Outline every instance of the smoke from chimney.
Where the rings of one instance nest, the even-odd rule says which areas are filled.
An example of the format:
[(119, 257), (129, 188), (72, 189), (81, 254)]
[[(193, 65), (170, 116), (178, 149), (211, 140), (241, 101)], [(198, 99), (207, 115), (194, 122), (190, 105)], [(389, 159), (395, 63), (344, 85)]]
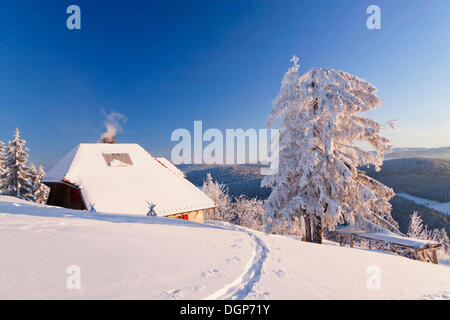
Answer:
[(105, 125), (106, 127), (106, 132), (104, 132), (101, 136), (101, 141), (104, 143), (115, 143), (115, 138), (116, 134), (123, 131), (123, 129), (120, 123), (121, 122), (126, 123), (127, 119), (125, 115), (119, 113), (114, 111), (113, 111), (106, 115)]

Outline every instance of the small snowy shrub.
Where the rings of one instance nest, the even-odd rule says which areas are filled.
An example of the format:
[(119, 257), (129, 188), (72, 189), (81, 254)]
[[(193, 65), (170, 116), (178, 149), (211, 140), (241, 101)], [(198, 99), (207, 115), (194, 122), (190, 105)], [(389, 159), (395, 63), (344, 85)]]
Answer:
[[(234, 199), (228, 195), (228, 189), (213, 179), (209, 172), (202, 188), (203, 192), (214, 201), (217, 207), (215, 212), (209, 209), (205, 214), (205, 219), (210, 220), (218, 220), (228, 222), (259, 231), (264, 231), (265, 222), (264, 218), (266, 210), (264, 201), (256, 198), (249, 199), (242, 195)], [(291, 220), (286, 219), (282, 221), (278, 221), (274, 225), (270, 232), (274, 234), (294, 235), (304, 238), (304, 231), (305, 223), (303, 217), (295, 217)]]
[(256, 230), (263, 231), (264, 227), (263, 219), (265, 213), (264, 202), (256, 198), (248, 199), (242, 195), (240, 197), (236, 198), (233, 204), (233, 208), (236, 216), (236, 223), (244, 227)]
[(438, 251), (438, 257), (441, 259), (448, 259), (450, 258), (449, 245), (450, 247), (449, 238), (444, 228), (440, 229), (442, 230), (436, 229), (433, 230), (431, 240), (438, 242), (442, 245), (442, 249)]
[(450, 256), (450, 241), (449, 237), (444, 228), (442, 228), (440, 232), (440, 237), (438, 241), (442, 244), (443, 248), (443, 249), (448, 256)]
[(202, 190), (216, 205), (216, 210), (207, 210), (205, 218), (209, 220), (218, 220), (226, 222), (232, 222), (235, 217), (232, 208), (231, 202), (231, 198), (228, 193), (228, 189), (221, 185), (217, 181), (213, 181), (212, 176), (208, 172), (207, 177), (202, 186)]
[(423, 226), (423, 220), (416, 211), (410, 217), (410, 222), (407, 235), (408, 237), (423, 240), (429, 240), (438, 242), (442, 245), (442, 249), (438, 251), (439, 258), (444, 259), (449, 259), (449, 248), (450, 244), (449, 242), (449, 238), (444, 228), (442, 230), (436, 229), (429, 231), (427, 226)]
[(304, 240), (305, 236), (305, 222), (304, 217), (293, 217), (292, 221), (287, 219), (279, 221), (273, 224), (273, 226), (270, 232), (270, 233), (274, 234), (291, 235), (297, 236)]
[(411, 238), (422, 239), (423, 239), (424, 235), (423, 221), (421, 217), (419, 216), (418, 212), (415, 211), (410, 217), (410, 221), (408, 229), (407, 236)]
[(257, 230), (263, 230), (263, 219), (265, 211), (264, 202), (256, 198), (252, 199), (248, 199), (243, 195), (233, 200), (228, 193), (228, 189), (216, 181), (213, 181), (211, 174), (209, 172), (202, 188), (203, 192), (214, 201), (217, 206), (215, 212), (213, 210), (209, 210), (206, 214), (206, 219), (213, 220), (218, 220), (244, 226), (245, 227)]
[[(5, 147), (4, 142), (0, 141), (0, 177), (2, 176), (5, 170), (4, 164), (5, 158)], [(4, 185), (3, 184), (0, 179), (0, 186)], [(0, 190), (1, 192), (1, 188)]]
[(30, 169), (30, 176), (32, 187), (32, 193), (34, 202), (42, 204), (45, 204), (49, 196), (50, 188), (41, 182), (45, 174), (44, 168), (40, 165), (38, 170), (33, 164)]

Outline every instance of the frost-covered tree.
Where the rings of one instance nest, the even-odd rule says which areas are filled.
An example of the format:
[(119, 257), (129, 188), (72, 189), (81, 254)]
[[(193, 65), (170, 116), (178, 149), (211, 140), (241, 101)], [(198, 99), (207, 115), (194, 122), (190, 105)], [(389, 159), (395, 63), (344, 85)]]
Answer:
[(32, 188), (33, 201), (37, 203), (44, 204), (46, 203), (50, 190), (50, 188), (44, 184), (42, 182), (43, 177), (45, 176), (45, 171), (41, 164), (37, 170), (33, 164), (30, 169), (30, 176)]
[(28, 176), (30, 180), (32, 188), (32, 193), (31, 191), (33, 201), (36, 202), (36, 198), (34, 194), (36, 190), (36, 188), (39, 183), (38, 171), (35, 165), (33, 164), (32, 164), (28, 172)]
[[(331, 230), (339, 223), (348, 223), (352, 226), (371, 231), (382, 230), (390, 230), (399, 233), (397, 224), (391, 216), (391, 206), (389, 200), (395, 195), (392, 189), (369, 177), (357, 167), (374, 165), (377, 171), (382, 164), (384, 154), (392, 149), (388, 139), (380, 135), (383, 125), (360, 114), (373, 110), (381, 104), (381, 100), (376, 94), (376, 88), (366, 81), (348, 73), (331, 69), (313, 69), (299, 77), (298, 58), (294, 56), (292, 60), (294, 64), (284, 76), (280, 92), (273, 102), (274, 107), (269, 119), (268, 127), (273, 127), (274, 121), (281, 118), (280, 131), (279, 171), (274, 175), (266, 176), (261, 185), (272, 187), (272, 191), (266, 203), (266, 228), (268, 232), (277, 221), (291, 220), (295, 217), (305, 216), (306, 241), (321, 243), (323, 226)], [(375, 152), (364, 151), (353, 142), (368, 142)]]
[(430, 233), (430, 240), (438, 242), (440, 242), (442, 235), (441, 236), (441, 231), (439, 229), (435, 229), (431, 232)]
[[(4, 167), (5, 153), (5, 149), (4, 142), (0, 141), (0, 179), (3, 174), (5, 170)], [(1, 180), (0, 180), (0, 188), (3, 184)], [(0, 190), (1, 192), (1, 188)]]
[(305, 239), (305, 226), (304, 217), (293, 217), (293, 220), (284, 219), (280, 219), (280, 221), (279, 222), (273, 223), (270, 233), (277, 234), (294, 235), (300, 237), (301, 239)]
[(442, 245), (443, 251), (445, 251), (447, 254), (449, 247), (450, 243), (449, 242), (449, 238), (446, 232), (445, 228), (440, 229), (442, 230), (436, 229), (435, 228), (431, 234), (430, 240), (432, 240), (438, 242)]
[(426, 225), (424, 225), (423, 229), (422, 234), (419, 239), (426, 240), (433, 240), (433, 231), (428, 229), (428, 226)]
[(25, 165), (29, 157), (27, 153), (28, 150), (25, 146), (25, 140), (20, 139), (20, 133), (17, 128), (13, 140), (9, 142), (6, 148), (4, 162), (4, 172), (0, 177), (2, 184), (0, 188), (2, 190), (2, 194), (28, 200), (33, 200), (33, 187), (30, 180), (29, 173), (29, 168)]
[(251, 229), (263, 231), (264, 222), (263, 219), (265, 213), (264, 202), (256, 198), (248, 199), (242, 195), (240, 197), (236, 198), (233, 204), (233, 208), (237, 219), (236, 223), (240, 225)]
[(443, 247), (444, 252), (448, 255), (450, 255), (450, 240), (445, 228), (442, 228), (440, 232), (440, 236), (438, 240), (442, 245)]
[(422, 239), (423, 237), (424, 230), (423, 225), (423, 221), (421, 217), (419, 216), (418, 212), (415, 211), (410, 217), (410, 222), (408, 228), (407, 236), (411, 238)]
[(202, 190), (216, 205), (216, 209), (212, 214), (208, 214), (208, 219), (220, 220), (229, 222), (233, 220), (234, 216), (231, 204), (231, 197), (229, 196), (227, 188), (222, 185), (220, 185), (217, 181), (213, 181), (212, 177), (209, 172), (206, 179), (203, 183)]

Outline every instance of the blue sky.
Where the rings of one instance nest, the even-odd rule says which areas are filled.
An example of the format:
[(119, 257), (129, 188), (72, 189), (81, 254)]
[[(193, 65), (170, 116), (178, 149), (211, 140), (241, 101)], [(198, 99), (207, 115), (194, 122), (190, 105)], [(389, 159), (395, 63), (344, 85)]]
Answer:
[[(291, 55), (295, 54), (300, 57), (301, 73), (315, 67), (340, 69), (362, 77), (374, 84), (384, 102), (380, 108), (368, 115), (381, 122), (399, 119), (396, 132), (386, 132), (396, 146), (442, 146), (450, 144), (450, 1), (437, 1), (298, 1), (86, 1), (82, 0), (60, 1), (17, 1), (0, 2), (0, 140), (7, 141), (13, 134), (15, 127), (19, 127), (31, 150), (31, 161), (50, 166), (79, 142), (96, 142), (104, 129), (104, 112), (115, 111), (124, 114), (128, 119), (123, 132), (117, 136), (118, 142), (137, 142), (153, 154), (167, 156), (175, 143), (170, 141), (171, 132), (177, 128), (193, 129), (193, 120), (203, 120), (203, 128), (264, 128), (272, 107), (271, 102), (278, 93), (282, 76), (289, 67)], [(66, 25), (66, 9), (71, 3), (81, 7), (81, 30), (67, 30)], [(381, 7), (381, 30), (366, 29), (367, 6), (375, 3)]]

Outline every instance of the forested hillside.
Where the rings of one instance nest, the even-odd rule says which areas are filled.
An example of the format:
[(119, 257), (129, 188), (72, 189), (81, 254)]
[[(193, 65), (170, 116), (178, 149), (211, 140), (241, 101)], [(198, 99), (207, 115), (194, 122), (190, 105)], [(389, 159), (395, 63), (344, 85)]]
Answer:
[[(394, 189), (397, 194), (401, 192), (422, 198), (444, 202), (450, 202), (450, 160), (417, 158), (386, 160), (383, 165), (381, 171), (377, 172), (372, 168), (361, 168), (371, 176)], [(216, 166), (186, 165), (179, 168), (185, 171), (188, 179), (197, 186), (201, 186), (207, 173), (211, 173), (213, 179), (224, 185), (228, 188), (230, 195), (236, 197), (243, 194), (250, 198), (266, 199), (270, 193), (270, 188), (261, 188), (262, 177), (257, 166), (240, 165), (228, 166)], [(450, 234), (450, 216), (403, 198), (396, 196), (390, 201), (393, 206), (392, 215), (399, 224), (402, 232), (407, 231), (410, 216), (415, 210), (419, 213), (427, 226), (431, 229), (444, 227)]]
[(385, 161), (380, 171), (376, 172), (373, 168), (363, 168), (369, 175), (381, 182), (393, 188), (396, 193), (404, 192), (422, 198), (444, 202), (450, 202), (450, 160), (436, 159), (410, 158), (408, 159), (398, 159)]

